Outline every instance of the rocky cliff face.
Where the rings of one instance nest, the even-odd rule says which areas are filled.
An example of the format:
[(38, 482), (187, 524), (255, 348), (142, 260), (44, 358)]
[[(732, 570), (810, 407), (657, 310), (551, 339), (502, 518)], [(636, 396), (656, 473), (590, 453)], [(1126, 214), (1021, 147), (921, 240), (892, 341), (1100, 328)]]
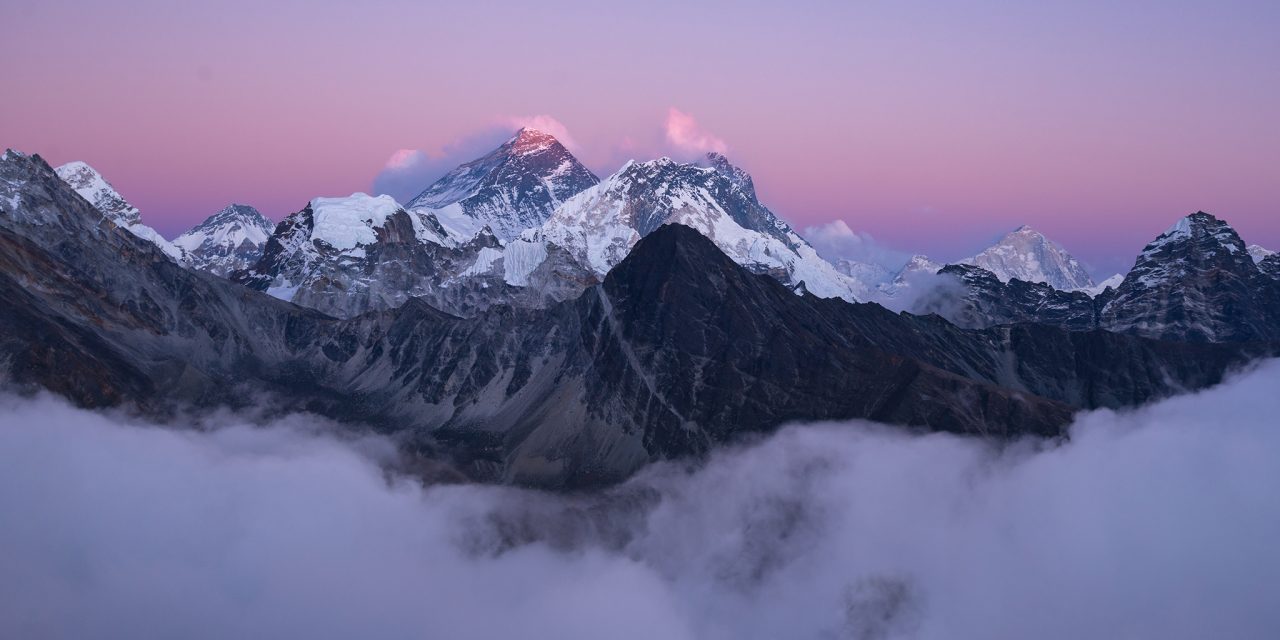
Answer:
[(1257, 263), (1261, 273), (1274, 279), (1280, 279), (1280, 254), (1273, 254), (1266, 257)]
[(1198, 212), (1180, 220), (1177, 224), (1146, 246), (1113, 296), (1100, 310), (1101, 325), (1114, 331), (1197, 342), (1280, 340), (1280, 288), (1258, 269), (1239, 236), (1227, 223), (1203, 212)]

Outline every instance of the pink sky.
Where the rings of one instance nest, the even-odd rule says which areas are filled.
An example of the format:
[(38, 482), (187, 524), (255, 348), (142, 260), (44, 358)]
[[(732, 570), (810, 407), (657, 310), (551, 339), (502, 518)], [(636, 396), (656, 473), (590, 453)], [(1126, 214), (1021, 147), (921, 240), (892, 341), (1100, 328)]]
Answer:
[[(927, 3), (649, 3), (549, 2), (470, 6), (413, 2), (218, 2), (202, 6), (133, 0), (93, 3), (49, 1), (1, 4), (0, 145), (41, 154), (54, 164), (80, 158), (99, 168), (154, 226), (171, 236), (232, 201), (249, 203), (278, 219), (313, 197), (367, 190), (388, 159), (403, 148), (450, 161), (472, 142), (523, 117), (545, 115), (565, 126), (582, 160), (603, 176), (629, 157), (687, 154), (697, 147), (720, 148), (753, 173), (764, 202), (799, 228), (839, 219), (893, 247), (949, 259), (971, 253), (1002, 232), (1025, 222), (1037, 227), (1102, 272), (1126, 268), (1139, 248), (1180, 216), (1201, 208), (1226, 218), (1250, 241), (1280, 249), (1280, 7), (1272, 2), (1061, 3), (1057, 8), (1018, 2)], [(672, 107), (694, 120), (667, 136)]]

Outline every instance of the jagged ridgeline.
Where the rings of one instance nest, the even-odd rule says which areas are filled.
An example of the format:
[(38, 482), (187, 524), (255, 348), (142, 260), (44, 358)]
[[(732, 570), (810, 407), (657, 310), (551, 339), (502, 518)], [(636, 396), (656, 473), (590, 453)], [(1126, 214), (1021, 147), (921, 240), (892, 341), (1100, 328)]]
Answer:
[[(579, 486), (618, 481), (653, 459), (703, 454), (719, 444), (798, 420), (866, 418), (911, 428), (1000, 437), (1057, 435), (1079, 408), (1130, 406), (1218, 382), (1227, 372), (1275, 349), (1268, 340), (1223, 342), (1220, 329), (1195, 342), (1162, 340), (1088, 327), (1075, 331), (1045, 323), (1021, 323), (974, 330), (931, 316), (916, 316), (809, 292), (807, 245), (757, 201), (750, 180), (740, 171), (662, 161), (635, 164), (563, 201), (539, 228), (506, 241), (489, 232), (461, 239), (436, 217), (372, 196), (314, 201), (275, 228), (259, 262), (281, 265), (251, 287), (189, 267), (129, 226), (99, 210), (38, 157), (7, 151), (0, 163), (0, 324), (0, 363), (12, 384), (53, 390), (84, 406), (120, 406), (155, 415), (196, 406), (234, 406), (266, 396), (281, 410), (303, 409), (394, 435), (407, 451), (446, 462), (460, 477), (546, 486)], [(441, 306), (475, 309), (465, 298), (484, 295), (479, 284), (461, 294), (385, 296), (387, 265), (363, 288), (333, 285), (346, 275), (297, 282), (284, 277), (300, 259), (317, 270), (378, 254), (378, 264), (414, 264), (421, 246), (486, 256), (487, 263), (448, 262), (447, 254), (420, 256), (437, 274), (472, 271), (506, 294), (532, 288), (507, 280), (524, 268), (528, 283), (558, 274), (581, 279), (561, 291), (525, 305), (504, 297), (473, 314), (445, 312)], [(1237, 258), (1197, 253), (1234, 243), (1205, 216), (1195, 216), (1143, 252), (1152, 261), (1183, 259), (1178, 270), (1217, 283)], [(1111, 294), (1111, 317), (1124, 318), (1140, 295), (1163, 282), (1147, 269)], [(554, 242), (551, 223), (594, 223), (607, 213), (620, 225), (580, 242)], [(298, 294), (271, 289), (297, 285), (344, 312), (330, 313), (294, 304)], [(341, 307), (341, 290), (371, 302), (369, 313)], [(579, 270), (537, 273), (556, 254)], [(776, 243), (760, 254), (756, 240), (739, 243), (747, 231)], [(1213, 300), (1163, 317), (1198, 316)]]

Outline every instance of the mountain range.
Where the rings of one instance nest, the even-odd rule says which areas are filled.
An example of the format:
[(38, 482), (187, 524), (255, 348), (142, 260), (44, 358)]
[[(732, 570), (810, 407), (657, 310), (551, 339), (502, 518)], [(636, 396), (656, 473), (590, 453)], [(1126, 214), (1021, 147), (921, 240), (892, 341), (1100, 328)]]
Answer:
[[(1280, 348), (1280, 257), (1248, 249), (1228, 224), (1204, 212), (1185, 217), (1146, 247), (1120, 282), (1098, 289), (1073, 257), (1025, 226), (970, 260), (943, 266), (917, 255), (895, 273), (830, 262), (758, 200), (752, 177), (717, 153), (691, 164), (666, 159), (631, 163), (600, 181), (552, 137), (526, 128), (493, 152), (446, 175), (405, 206), (386, 196), (317, 197), (274, 227), (250, 207), (232, 205), (170, 243), (143, 225), (139, 213), (86, 164), (52, 168), (39, 157), (8, 150), (0, 161), (0, 291), (10, 303), (0, 313), (0, 364), (10, 384), (53, 390), (84, 406), (122, 406), (155, 415), (265, 402), (280, 411), (305, 410), (388, 434), (431, 477), (570, 487), (614, 482), (654, 459), (704, 455), (718, 445), (799, 420), (866, 418), (911, 428), (995, 437), (1058, 436), (1078, 409), (1127, 407), (1216, 383), (1231, 371)], [(895, 313), (874, 301), (911, 298), (909, 313)]]

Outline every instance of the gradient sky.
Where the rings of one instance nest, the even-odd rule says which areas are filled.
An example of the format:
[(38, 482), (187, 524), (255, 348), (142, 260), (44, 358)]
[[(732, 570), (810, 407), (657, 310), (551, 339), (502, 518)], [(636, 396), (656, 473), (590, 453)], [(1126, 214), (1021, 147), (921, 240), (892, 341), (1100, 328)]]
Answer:
[[(1280, 248), (1280, 3), (1270, 2), (913, 2), (559, 2), (224, 2), (0, 0), (0, 145), (41, 154), (53, 164), (81, 158), (95, 166), (143, 212), (144, 220), (171, 237), (231, 201), (250, 203), (277, 220), (315, 196), (367, 191), (394, 153), (414, 149), (443, 167), (528, 116), (548, 116), (566, 127), (582, 160), (603, 176), (629, 158), (687, 154), (689, 145), (723, 145), (730, 157), (753, 173), (763, 201), (799, 228), (839, 219), (890, 246), (949, 259), (972, 253), (1006, 230), (1029, 222), (1102, 272), (1127, 268), (1141, 246), (1181, 216), (1201, 208), (1228, 219), (1249, 241)], [(695, 137), (673, 143), (664, 133), (673, 107), (696, 121)]]

